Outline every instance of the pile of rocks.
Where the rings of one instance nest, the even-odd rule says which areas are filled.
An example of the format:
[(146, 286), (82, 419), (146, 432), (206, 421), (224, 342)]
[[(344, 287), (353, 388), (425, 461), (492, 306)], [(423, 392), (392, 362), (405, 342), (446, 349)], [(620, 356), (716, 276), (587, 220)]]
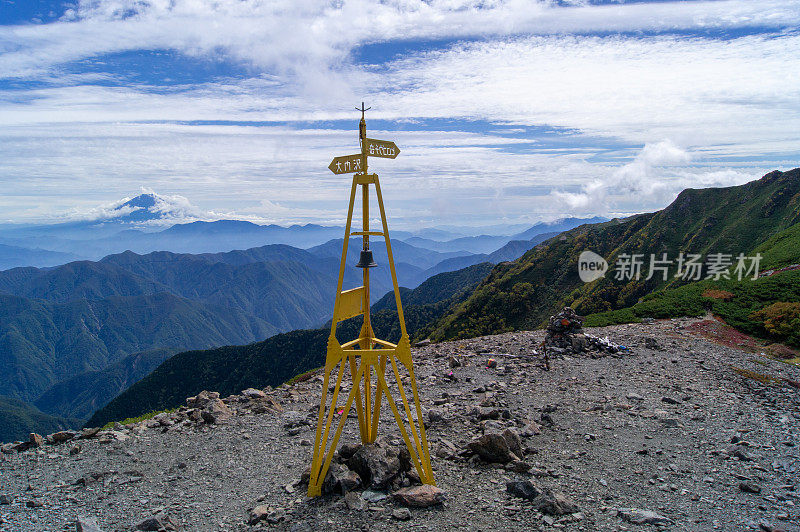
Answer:
[(583, 317), (579, 316), (571, 307), (565, 307), (562, 311), (550, 317), (543, 344), (545, 359), (549, 366), (549, 357), (553, 355), (591, 353), (596, 357), (608, 353), (614, 354), (624, 350), (625, 348), (612, 342), (606, 337), (602, 338), (584, 333), (583, 328)]
[[(442, 504), (445, 499), (445, 492), (435, 486), (423, 485), (417, 472), (413, 467), (409, 453), (403, 442), (380, 437), (372, 444), (343, 444), (334, 455), (322, 486), (322, 495), (343, 495), (345, 504), (351, 510), (368, 510), (371, 503), (390, 499), (403, 506), (421, 508)], [(262, 521), (274, 524), (282, 521), (282, 516), (264, 506), (257, 506), (250, 510), (248, 524), (254, 525)], [(311, 471), (309, 466), (297, 482), (286, 487), (287, 491), (293, 492), (299, 489), (304, 489), (309, 483)], [(395, 518), (401, 520), (411, 519), (410, 513), (401, 509), (392, 513)]]

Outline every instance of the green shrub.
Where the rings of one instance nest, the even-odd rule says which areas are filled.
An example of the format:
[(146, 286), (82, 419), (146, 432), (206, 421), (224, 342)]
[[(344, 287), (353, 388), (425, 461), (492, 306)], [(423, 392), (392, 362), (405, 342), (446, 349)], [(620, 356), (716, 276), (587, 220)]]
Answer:
[[(118, 422), (122, 425), (126, 425), (136, 423), (150, 419), (161, 413), (169, 413), (177, 411), (179, 409), (176, 407), (174, 408), (161, 410), (149, 412), (145, 414), (139, 416), (123, 419), (125, 420)], [(117, 422), (108, 422), (101, 428), (105, 430), (112, 428)]]
[(603, 312), (587, 315), (584, 321), (584, 327), (601, 327), (625, 323), (634, 323), (642, 321), (635, 314), (632, 308), (623, 309)]

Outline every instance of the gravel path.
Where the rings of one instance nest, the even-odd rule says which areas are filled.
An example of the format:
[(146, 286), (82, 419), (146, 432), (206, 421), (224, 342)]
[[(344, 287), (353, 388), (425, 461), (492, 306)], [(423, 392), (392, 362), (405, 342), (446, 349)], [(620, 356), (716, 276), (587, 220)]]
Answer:
[[(437, 485), (447, 492), (445, 504), (411, 511), (411, 520), (401, 522), (392, 512), (400, 507), (389, 498), (367, 504), (365, 510), (350, 510), (340, 494), (309, 500), (296, 482), (309, 464), (321, 383), (316, 379), (268, 392), (283, 406), (284, 414), (256, 414), (243, 397), (226, 401), (237, 414), (224, 424), (152, 422), (86, 439), (0, 456), (0, 531), (75, 530), (78, 516), (95, 518), (103, 531), (129, 531), (153, 515), (167, 515), (181, 531), (274, 529), (287, 530), (586, 530), (800, 530), (800, 394), (784, 380), (763, 383), (735, 372), (733, 366), (779, 379), (800, 380), (800, 368), (715, 343), (691, 334), (686, 327), (697, 320), (684, 319), (586, 330), (631, 348), (630, 354), (555, 359), (548, 373), (532, 352), (543, 333), (523, 332), (431, 345), (413, 350), (424, 405)], [(523, 435), (524, 457), (532, 473), (516, 473), (459, 452), (448, 452), (449, 441), (460, 449), (483, 433), (508, 426)], [(541, 513), (528, 501), (508, 495), (506, 481), (525, 480), (565, 493), (581, 510), (560, 516)], [(272, 508), (272, 523), (247, 524), (249, 510), (258, 504)], [(382, 431), (390, 440), (400, 438), (388, 408), (383, 408)], [(509, 411), (510, 418), (480, 422), (478, 414), (492, 409)], [(357, 420), (350, 419), (342, 442), (357, 442)], [(486, 368), (487, 352), (497, 353), (497, 368)], [(450, 369), (451, 355), (464, 365)], [(312, 423), (288, 428), (299, 419)]]

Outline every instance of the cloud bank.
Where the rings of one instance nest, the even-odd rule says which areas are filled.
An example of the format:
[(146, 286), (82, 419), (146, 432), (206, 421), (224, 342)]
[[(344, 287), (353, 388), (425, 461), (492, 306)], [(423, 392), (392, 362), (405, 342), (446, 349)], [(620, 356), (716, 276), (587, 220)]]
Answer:
[(393, 216), (406, 225), (463, 219), (529, 221), (569, 214), (623, 214), (663, 208), (682, 187), (739, 184), (770, 170), (797, 166), (800, 159), (800, 78), (795, 63), (800, 54), (800, 1), (578, 2), (566, 7), (550, 1), (320, 1), (82, 0), (53, 23), (0, 26), (0, 177), (9, 184), (0, 205), (13, 220), (35, 219), (74, 208), (85, 210), (145, 186), (192, 200), (201, 211), (275, 222), (340, 222), (346, 180), (327, 173), (329, 158), (356, 150), (354, 104), (363, 100), (374, 107), (368, 116), (376, 134), (396, 140), (403, 153), (396, 161), (376, 161), (375, 168), (385, 176)]

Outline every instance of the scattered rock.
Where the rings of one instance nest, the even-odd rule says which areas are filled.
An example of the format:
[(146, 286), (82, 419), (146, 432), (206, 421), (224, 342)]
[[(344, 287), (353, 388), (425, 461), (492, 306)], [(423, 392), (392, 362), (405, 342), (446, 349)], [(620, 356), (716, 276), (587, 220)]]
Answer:
[(367, 502), (356, 492), (351, 491), (346, 493), (344, 498), (346, 506), (353, 511), (364, 511), (367, 507)]
[(72, 439), (79, 434), (75, 431), (68, 430), (54, 433), (47, 436), (47, 440), (56, 443), (60, 443), (65, 442)]
[(44, 504), (41, 500), (37, 499), (31, 499), (27, 501), (26, 500), (25, 506), (29, 508), (40, 508), (44, 506)]
[(543, 492), (534, 484), (528, 480), (522, 481), (511, 481), (506, 483), (506, 487), (507, 491), (511, 496), (531, 500), (533, 500)]
[(644, 342), (645, 346), (647, 349), (656, 350), (663, 350), (663, 348), (659, 342), (655, 338), (651, 337), (645, 337), (645, 341)]
[(488, 462), (495, 463), (506, 463), (521, 457), (513, 455), (510, 448), (507, 440), (503, 435), (495, 433), (490, 433), (482, 436), (468, 443), (467, 447)]
[(362, 498), (368, 502), (373, 502), (371, 503), (379, 502), (386, 499), (388, 497), (386, 493), (380, 491), (368, 490), (364, 490), (361, 495)]
[(761, 486), (751, 481), (744, 481), (739, 483), (739, 489), (744, 492), (756, 494), (760, 494), (762, 490)]
[(135, 530), (151, 532), (155, 532), (178, 531), (178, 526), (167, 516), (161, 515), (157, 515), (144, 520), (137, 525)]
[(410, 470), (410, 462), (407, 456), (401, 461), (401, 454), (407, 455), (407, 451), (404, 446), (400, 451), (382, 438), (373, 443), (360, 446), (347, 462), (349, 468), (357, 473), (366, 487), (379, 490), (387, 488), (389, 484), (402, 470), (406, 471)]
[(203, 409), (210, 402), (214, 400), (218, 400), (220, 398), (220, 394), (217, 392), (210, 392), (204, 390), (199, 393), (195, 396), (186, 399), (187, 406), (194, 408), (198, 408)]
[(428, 338), (415, 343), (414, 346), (415, 347), (424, 347), (430, 345), (431, 345), (432, 341)]
[(260, 390), (253, 388), (247, 388), (241, 392), (241, 395), (249, 399), (267, 398), (267, 394)]
[(76, 521), (76, 532), (102, 532), (102, 531), (97, 522), (96, 519), (92, 518), (79, 516)]
[(252, 526), (266, 519), (269, 514), (271, 510), (268, 506), (264, 505), (259, 505), (250, 510), (248, 517), (248, 524)]
[(438, 487), (426, 484), (426, 485), (408, 487), (400, 489), (393, 494), (394, 499), (405, 506), (418, 507), (422, 508), (440, 504), (445, 500), (445, 492)]
[(672, 524), (673, 520), (652, 511), (634, 508), (621, 508), (617, 510), (617, 515), (625, 521), (634, 524), (643, 525), (641, 524), (660, 525), (664, 526)]
[(308, 421), (306, 415), (302, 412), (290, 410), (283, 413), (281, 417), (283, 421), (285, 428), (289, 429), (298, 427), (308, 425)]
[(74, 444), (70, 449), (69, 454), (72, 456), (79, 454), (82, 450), (82, 446), (79, 444)]
[(505, 464), (504, 468), (505, 470), (520, 473), (526, 473), (530, 471), (532, 467), (531, 464), (521, 460), (513, 460)]
[(344, 464), (333, 462), (330, 466), (322, 486), (322, 490), (323, 494), (334, 493), (346, 494), (350, 491), (359, 488), (362, 484), (362, 478), (356, 472), (351, 470)]
[(580, 510), (576, 503), (562, 492), (553, 490), (549, 488), (545, 488), (540, 495), (533, 500), (533, 506), (543, 513), (557, 516), (579, 512)]
[(92, 438), (97, 435), (100, 431), (102, 427), (96, 427), (92, 428), (86, 428), (82, 429), (81, 434), (80, 432), (79, 438), (84, 439), (88, 439)]
[(345, 460), (349, 460), (359, 449), (361, 447), (361, 443), (345, 443), (340, 446), (338, 453), (340, 457)]
[(201, 414), (203, 420), (209, 424), (222, 424), (229, 420), (233, 415), (231, 411), (221, 399), (211, 399), (204, 408)]
[(397, 520), (404, 521), (409, 521), (412, 517), (410, 510), (407, 508), (397, 508), (399, 509), (394, 509), (392, 513), (392, 517)]
[(0, 494), (0, 505), (8, 505), (12, 504), (14, 499), (13, 496), (12, 496), (5, 494)]
[(506, 441), (511, 452), (517, 457), (521, 459), (524, 455), (521, 438), (519, 434), (514, 430), (510, 428), (506, 428), (501, 434)]

